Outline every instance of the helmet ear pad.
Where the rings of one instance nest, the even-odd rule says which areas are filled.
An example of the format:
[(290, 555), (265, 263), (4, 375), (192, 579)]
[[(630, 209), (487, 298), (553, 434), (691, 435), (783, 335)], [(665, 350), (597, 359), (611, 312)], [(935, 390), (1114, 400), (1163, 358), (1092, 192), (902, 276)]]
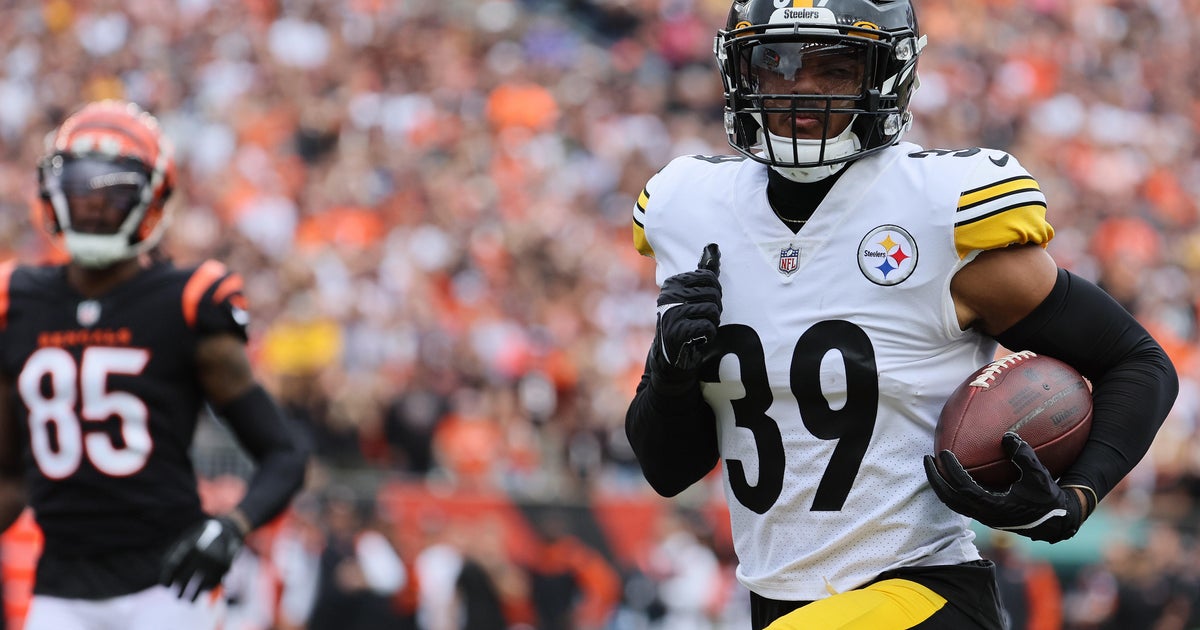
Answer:
[(156, 199), (150, 205), (137, 233), (138, 241), (154, 238), (155, 232), (162, 229), (169, 217), (166, 206), (170, 199), (173, 192), (173, 182), (169, 179), (163, 183)]
[(140, 242), (151, 238), (165, 217), (164, 209), (162, 205), (156, 204), (147, 208), (135, 234), (135, 242)]
[(54, 237), (62, 233), (62, 227), (59, 222), (52, 203), (50, 194), (45, 185), (44, 165), (40, 165), (37, 170), (38, 180), (38, 200), (33, 209), (31, 218), (35, 224), (40, 224), (44, 230)]
[[(754, 115), (743, 113), (729, 115), (732, 119), (733, 131), (739, 146), (751, 146), (756, 145), (759, 141), (762, 128)], [(749, 107), (744, 106), (736, 107), (734, 111), (743, 111)]]

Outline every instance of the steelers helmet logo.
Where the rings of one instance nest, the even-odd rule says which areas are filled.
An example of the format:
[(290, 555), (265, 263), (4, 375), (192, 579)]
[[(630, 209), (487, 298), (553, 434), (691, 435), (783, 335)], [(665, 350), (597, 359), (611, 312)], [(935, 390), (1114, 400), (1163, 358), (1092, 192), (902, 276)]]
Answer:
[(915, 269), (918, 258), (917, 244), (911, 235), (904, 229), (895, 225), (881, 225), (868, 232), (859, 245), (858, 254), (859, 267), (865, 277), (874, 283), (883, 286), (894, 286), (909, 278)]

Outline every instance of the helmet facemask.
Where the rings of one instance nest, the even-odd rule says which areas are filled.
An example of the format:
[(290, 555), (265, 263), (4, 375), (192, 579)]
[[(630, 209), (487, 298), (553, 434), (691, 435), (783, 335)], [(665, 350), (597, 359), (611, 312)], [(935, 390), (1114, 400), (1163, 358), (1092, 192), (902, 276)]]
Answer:
[(802, 181), (820, 179), (834, 173), (850, 161), (878, 151), (897, 142), (910, 123), (907, 105), (914, 84), (918, 42), (911, 31), (895, 33), (850, 26), (795, 24), (778, 27), (747, 26), (719, 33), (714, 47), (725, 82), (726, 104), (725, 122), (731, 146), (751, 159), (774, 166), (786, 175)]
[(146, 166), (133, 159), (114, 159), (104, 156), (76, 156), (56, 154), (44, 159), (39, 168), (39, 177), (43, 196), (53, 212), (54, 229), (62, 233), (66, 247), (75, 262), (86, 267), (103, 268), (121, 260), (131, 258), (155, 243), (162, 226), (158, 211), (152, 210), (153, 197), (152, 174)]

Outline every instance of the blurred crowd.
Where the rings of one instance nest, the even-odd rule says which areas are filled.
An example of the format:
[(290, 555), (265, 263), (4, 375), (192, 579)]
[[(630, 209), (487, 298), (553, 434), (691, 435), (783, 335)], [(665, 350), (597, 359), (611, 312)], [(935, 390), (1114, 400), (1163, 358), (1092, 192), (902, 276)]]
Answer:
[[(441, 539), (415, 545), (395, 541), (376, 492), (384, 483), (414, 483), (448, 492), (499, 492), (515, 500), (578, 506), (609, 496), (649, 496), (623, 434), (623, 419), (653, 334), (653, 263), (631, 247), (630, 212), (644, 182), (675, 155), (726, 153), (719, 78), (712, 61), (712, 38), (729, 8), (723, 0), (4, 0), (0, 44), (0, 258), (43, 259), (52, 253), (30, 212), (44, 135), (84, 101), (108, 97), (130, 98), (156, 114), (175, 142), (181, 168), (178, 202), (164, 251), (182, 265), (216, 257), (244, 276), (253, 319), (251, 351), (263, 379), (311, 435), (319, 456), (308, 492), (264, 559), (310, 579), (309, 597), (280, 598), (264, 628), (324, 628), (312, 604), (323, 580), (383, 598), (389, 611), (419, 609), (415, 566), (428, 550), (426, 584), (476, 584), (497, 599), (512, 627), (697, 628), (744, 609), (717, 518), (687, 527), (662, 525), (632, 574), (626, 566), (569, 575), (561, 584), (535, 571), (511, 571), (521, 559), (451, 527), (423, 524)], [(1145, 524), (1060, 573), (1059, 626), (1071, 628), (1190, 628), (1200, 623), (1197, 500), (1200, 495), (1200, 357), (1194, 352), (1200, 339), (1200, 144), (1200, 60), (1190, 47), (1200, 36), (1200, 2), (1185, 0), (915, 0), (929, 45), (922, 59), (911, 140), (932, 148), (986, 146), (1008, 150), (1042, 183), (1057, 236), (1049, 248), (1061, 265), (1096, 280), (1153, 331), (1172, 355), (1183, 380), (1179, 401), (1147, 459), (1103, 507), (1119, 522)], [(595, 605), (558, 627), (513, 602)], [(689, 509), (707, 507), (716, 487), (695, 488), (675, 502)], [(584, 546), (563, 552), (563, 568), (591, 561)], [(197, 444), (216, 461), (221, 441), (211, 435)], [(711, 575), (712, 584), (670, 585), (684, 576)], [(460, 627), (426, 620), (422, 628)]]

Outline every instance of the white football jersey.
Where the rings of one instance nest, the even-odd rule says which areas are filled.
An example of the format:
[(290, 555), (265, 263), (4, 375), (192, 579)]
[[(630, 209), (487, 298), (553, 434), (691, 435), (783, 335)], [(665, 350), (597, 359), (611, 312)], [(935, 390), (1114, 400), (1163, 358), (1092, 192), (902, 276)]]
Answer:
[(992, 359), (997, 345), (987, 336), (959, 329), (949, 287), (953, 274), (982, 250), (1018, 243), (1048, 243), (1054, 232), (1045, 219), (1045, 200), (1036, 181), (1009, 154), (990, 149), (930, 150), (904, 143), (850, 164), (798, 235), (792, 233), (772, 211), (766, 198), (767, 166), (738, 157), (687, 156), (675, 159), (650, 180), (634, 211), (634, 241), (640, 251), (655, 258), (657, 281), (695, 268), (706, 243), (719, 244), (723, 310), (719, 334), (708, 346), (701, 374), (703, 395), (715, 413), (740, 581), (762, 597), (785, 600), (812, 600), (860, 586), (882, 572), (899, 567), (955, 564), (980, 558), (966, 520), (943, 505), (929, 486), (921, 459), (932, 451), (932, 436), (940, 409), (952, 390), (973, 370)]

